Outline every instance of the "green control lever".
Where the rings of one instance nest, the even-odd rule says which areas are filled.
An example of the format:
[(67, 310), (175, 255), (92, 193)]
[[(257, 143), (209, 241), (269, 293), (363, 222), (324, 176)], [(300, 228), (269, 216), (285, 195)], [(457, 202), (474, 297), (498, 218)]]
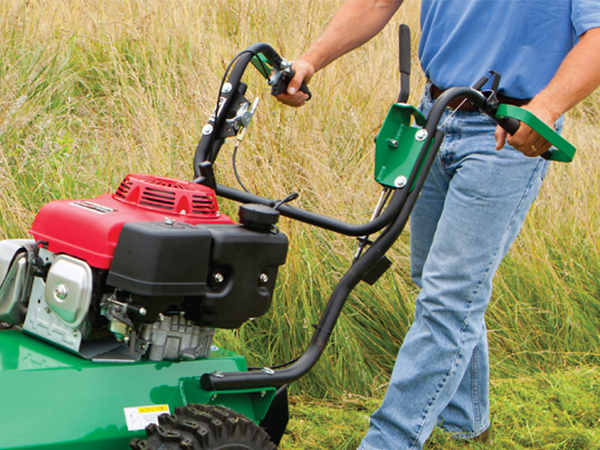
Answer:
[[(546, 124), (529, 111), (512, 105), (500, 104), (496, 113), (496, 117), (500, 120), (502, 125), (510, 134), (514, 134), (519, 128), (519, 122), (522, 122), (529, 126), (555, 147), (542, 154), (543, 159), (564, 162), (571, 162), (576, 151), (575, 147), (560, 135), (551, 127)], [(508, 127), (502, 123), (509, 119), (508, 123)]]

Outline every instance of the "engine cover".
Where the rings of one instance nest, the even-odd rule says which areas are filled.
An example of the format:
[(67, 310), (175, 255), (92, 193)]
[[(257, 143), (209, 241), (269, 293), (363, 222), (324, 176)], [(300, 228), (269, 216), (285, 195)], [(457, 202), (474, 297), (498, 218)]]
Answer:
[[(148, 310), (147, 317), (153, 321), (163, 307), (178, 305), (185, 313), (185, 317), (201, 325), (219, 328), (237, 328), (248, 319), (263, 315), (270, 307), (279, 265), (285, 264), (288, 247), (288, 240), (284, 233), (260, 233), (238, 225), (192, 225), (181, 223), (146, 222), (125, 224), (114, 255), (113, 264), (107, 276), (107, 284), (136, 295), (135, 301)], [(156, 305), (162, 305), (157, 311)]]
[(92, 267), (102, 269), (110, 268), (116, 245), (123, 225), (130, 222), (167, 221), (176, 221), (191, 224), (235, 224), (231, 219), (219, 213), (216, 197), (214, 191), (204, 186), (175, 179), (136, 174), (127, 176), (114, 194), (105, 194), (92, 199), (57, 201), (45, 205), (36, 216), (30, 232), (39, 241), (46, 241), (50, 252), (67, 254), (84, 260)]

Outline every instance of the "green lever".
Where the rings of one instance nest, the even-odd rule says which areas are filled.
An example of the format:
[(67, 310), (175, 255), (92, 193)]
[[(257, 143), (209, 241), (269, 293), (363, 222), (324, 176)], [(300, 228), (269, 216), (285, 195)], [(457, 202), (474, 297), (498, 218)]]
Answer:
[(269, 79), (271, 70), (271, 66), (267, 59), (263, 54), (259, 53), (251, 59), (251, 62), (254, 66), (261, 74), (261, 75), (267, 79)]
[(549, 151), (550, 155), (547, 159), (554, 161), (567, 162), (572, 162), (576, 150), (574, 146), (561, 136), (553, 129), (527, 110), (512, 105), (500, 104), (496, 116), (499, 117), (508, 117), (516, 119), (526, 124), (539, 134), (555, 147)]

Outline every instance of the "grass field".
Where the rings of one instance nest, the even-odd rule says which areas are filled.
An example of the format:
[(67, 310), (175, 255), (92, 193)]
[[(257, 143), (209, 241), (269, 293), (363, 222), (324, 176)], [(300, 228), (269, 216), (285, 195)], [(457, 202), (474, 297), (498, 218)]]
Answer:
[[(289, 0), (284, 8), (273, 0), (182, 0), (30, 1), (2, 0), (0, 12), (0, 238), (25, 237), (37, 210), (48, 201), (65, 198), (88, 198), (114, 190), (125, 173), (136, 172), (191, 179), (193, 151), (214, 105), (225, 66), (241, 50), (255, 41), (267, 41), (289, 60), (299, 55), (327, 23), (340, 1)], [(493, 384), (493, 411), (499, 448), (600, 448), (598, 431), (600, 343), (600, 202), (599, 159), (600, 93), (596, 92), (568, 115), (565, 136), (579, 149), (573, 164), (554, 164), (521, 234), (498, 272), (488, 318)], [(240, 151), (238, 166), (246, 184), (253, 192), (276, 199), (298, 191), (298, 206), (354, 223), (367, 221), (380, 191), (372, 176), (373, 139), (398, 91), (397, 25), (408, 23), (417, 42), (419, 1), (407, 0), (390, 25), (369, 44), (328, 67), (310, 83), (315, 97), (301, 110), (283, 107), (268, 97), (268, 88), (258, 74), (248, 72), (249, 92), (263, 100)], [(281, 448), (354, 448), (366, 426), (366, 417), (380, 399), (398, 348), (411, 321), (416, 290), (409, 278), (407, 235), (403, 235), (390, 254), (395, 266), (374, 286), (360, 285), (352, 294), (322, 359), (306, 378), (294, 384), (294, 417), (287, 443)], [(270, 365), (290, 360), (302, 352), (337, 279), (348, 268), (356, 241), (284, 220), (280, 227), (292, 240), (271, 312), (233, 332), (218, 332), (218, 343), (247, 356), (251, 365)], [(217, 168), (220, 182), (236, 185), (229, 163), (232, 147), (224, 148)], [(425, 81), (416, 67), (412, 76), (411, 102), (416, 104)], [(437, 435), (432, 448), (454, 448)], [(235, 218), (236, 206), (224, 201), (220, 206)]]

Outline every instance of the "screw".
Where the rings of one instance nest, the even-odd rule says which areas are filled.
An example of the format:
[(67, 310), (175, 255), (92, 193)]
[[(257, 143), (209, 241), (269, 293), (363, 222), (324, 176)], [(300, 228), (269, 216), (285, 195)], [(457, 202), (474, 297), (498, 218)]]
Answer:
[(228, 82), (223, 85), (222, 92), (223, 94), (227, 94), (231, 92), (232, 91), (232, 87), (231, 83)]
[(213, 276), (213, 281), (217, 283), (218, 284), (222, 283), (224, 280), (224, 276), (220, 272), (216, 272)]
[(264, 284), (268, 282), (269, 280), (269, 278), (267, 274), (265, 273), (261, 273), (261, 275), (259, 277), (260, 282)]
[(405, 186), (407, 182), (407, 178), (406, 177), (401, 175), (402, 176), (398, 176), (394, 181), (394, 184), (397, 188), (401, 188)]
[(148, 315), (147, 314), (147, 309), (143, 307), (142, 306), (139, 310), (139, 315), (144, 316)]
[(261, 371), (269, 375), (274, 375), (275, 373), (276, 372), (272, 369), (267, 367), (264, 367)]
[(202, 132), (203, 135), (207, 135), (211, 134), (213, 130), (213, 126), (209, 124), (208, 124), (203, 127)]
[(422, 141), (426, 139), (428, 135), (427, 130), (423, 129), (419, 129), (415, 135), (415, 139), (418, 141)]
[(68, 287), (64, 284), (60, 284), (56, 286), (54, 294), (60, 300), (65, 300), (68, 295)]

